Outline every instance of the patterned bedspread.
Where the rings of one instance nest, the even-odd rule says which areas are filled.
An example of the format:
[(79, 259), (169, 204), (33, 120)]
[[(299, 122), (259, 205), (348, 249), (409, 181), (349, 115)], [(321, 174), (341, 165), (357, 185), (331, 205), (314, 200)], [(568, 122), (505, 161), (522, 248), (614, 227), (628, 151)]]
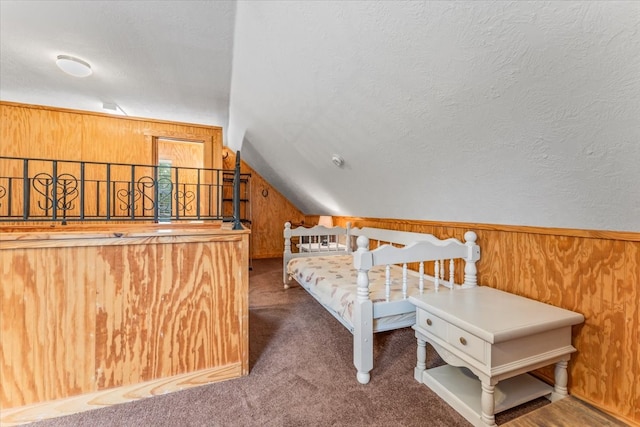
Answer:
[[(304, 257), (291, 259), (288, 264), (288, 273), (309, 292), (323, 305), (332, 310), (346, 321), (349, 325), (353, 326), (353, 312), (357, 286), (357, 271), (353, 266), (353, 257), (349, 255), (335, 255), (333, 256)], [(391, 266), (391, 292), (389, 300), (385, 298), (385, 266), (374, 266), (369, 272), (369, 296), (374, 304), (383, 304), (388, 301), (395, 301), (403, 300), (402, 289), (402, 268), (398, 266)], [(409, 270), (407, 276), (407, 295), (420, 295), (419, 284), (419, 273)], [(424, 292), (431, 291), (435, 288), (430, 277), (425, 276), (424, 283)], [(415, 317), (415, 312), (408, 312), (408, 317)], [(397, 317), (392, 321), (398, 321)]]

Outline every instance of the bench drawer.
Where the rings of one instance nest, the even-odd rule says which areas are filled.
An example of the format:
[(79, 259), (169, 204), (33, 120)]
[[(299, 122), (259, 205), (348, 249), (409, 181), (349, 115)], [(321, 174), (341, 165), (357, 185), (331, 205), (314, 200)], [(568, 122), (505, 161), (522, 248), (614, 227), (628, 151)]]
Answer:
[(447, 323), (440, 318), (422, 309), (418, 309), (416, 322), (418, 327), (424, 331), (426, 331), (439, 338), (446, 341), (447, 339)]
[(446, 341), (450, 344), (464, 353), (485, 364), (485, 341), (453, 325), (449, 324), (447, 326), (447, 336)]

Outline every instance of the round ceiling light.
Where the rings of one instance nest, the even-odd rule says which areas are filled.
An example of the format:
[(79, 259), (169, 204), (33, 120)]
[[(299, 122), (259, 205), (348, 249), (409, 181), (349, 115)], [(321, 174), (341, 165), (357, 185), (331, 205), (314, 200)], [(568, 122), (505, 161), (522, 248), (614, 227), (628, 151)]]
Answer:
[(61, 70), (73, 76), (78, 77), (86, 77), (92, 74), (92, 70), (90, 64), (78, 58), (72, 56), (64, 55), (58, 55), (57, 57), (56, 64)]

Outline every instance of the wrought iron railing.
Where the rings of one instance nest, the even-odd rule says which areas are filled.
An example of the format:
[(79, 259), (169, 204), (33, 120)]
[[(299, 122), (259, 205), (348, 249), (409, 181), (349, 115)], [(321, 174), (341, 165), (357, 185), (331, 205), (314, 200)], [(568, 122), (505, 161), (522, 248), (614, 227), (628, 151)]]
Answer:
[(165, 222), (185, 220), (197, 221), (212, 220), (227, 220), (239, 224), (239, 213), (235, 206), (227, 208), (223, 205), (225, 199), (233, 198), (236, 193), (233, 186), (239, 186), (240, 174), (238, 164), (234, 170), (176, 167), (167, 164), (147, 165), (8, 157), (0, 157), (0, 222), (67, 221), (144, 221)]

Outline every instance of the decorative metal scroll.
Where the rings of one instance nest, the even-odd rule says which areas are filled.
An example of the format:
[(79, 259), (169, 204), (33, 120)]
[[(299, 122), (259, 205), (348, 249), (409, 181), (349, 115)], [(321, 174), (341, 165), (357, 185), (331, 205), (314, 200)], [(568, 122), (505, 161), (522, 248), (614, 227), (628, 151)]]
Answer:
[(176, 199), (177, 203), (177, 208), (181, 215), (185, 215), (189, 212), (193, 212), (193, 207), (196, 196), (194, 191), (178, 191)]
[(58, 175), (55, 179), (51, 174), (45, 173), (39, 173), (32, 178), (32, 186), (35, 191), (42, 196), (37, 202), (37, 206), (48, 216), (50, 211), (55, 210), (55, 213), (62, 210), (62, 217), (65, 218), (67, 212), (74, 209), (74, 200), (78, 198), (79, 194), (78, 187), (78, 179), (73, 175), (66, 173)]
[(133, 191), (133, 200), (131, 196), (132, 192), (130, 189), (119, 189), (116, 193), (117, 199), (121, 202), (119, 206), (120, 210), (130, 212), (132, 206), (135, 210), (135, 206), (141, 197), (141, 193), (135, 190)]
[[(120, 202), (120, 209), (128, 212), (129, 216), (133, 210), (134, 213), (139, 206), (142, 211), (142, 216), (146, 216), (147, 211), (152, 213), (155, 209), (156, 205), (154, 198), (154, 194), (155, 180), (151, 177), (147, 176), (143, 176), (135, 183), (135, 187), (132, 191), (130, 183), (127, 189), (119, 189), (116, 194), (118, 199)], [(138, 202), (142, 201), (141, 206)]]
[[(132, 191), (130, 183), (126, 189), (120, 189), (116, 191), (116, 197), (120, 203), (119, 208), (131, 215), (132, 210), (140, 209), (143, 216), (153, 216), (157, 208), (158, 217), (163, 218), (170, 218), (171, 214), (173, 183), (169, 178), (160, 178), (156, 180), (149, 176), (144, 176), (135, 181), (135, 187)], [(183, 195), (179, 192), (177, 198), (183, 200), (181, 206), (184, 211), (192, 211), (191, 203), (195, 198), (192, 191), (190, 198)]]
[[(0, 200), (2, 199), (6, 196), (7, 192), (6, 188), (4, 186), (0, 186)], [(2, 206), (2, 202), (0, 201), (0, 207)]]

